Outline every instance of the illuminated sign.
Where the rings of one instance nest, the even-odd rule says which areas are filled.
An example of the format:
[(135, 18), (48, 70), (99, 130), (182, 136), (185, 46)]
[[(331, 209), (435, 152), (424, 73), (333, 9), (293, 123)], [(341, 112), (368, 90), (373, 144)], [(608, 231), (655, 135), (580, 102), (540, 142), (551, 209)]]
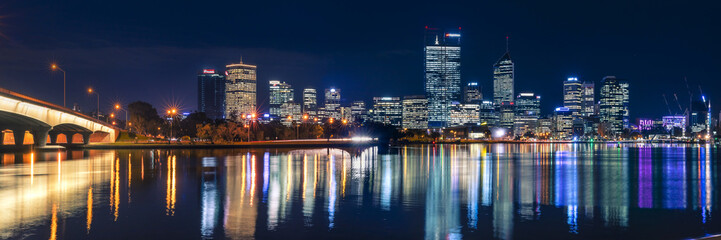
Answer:
[(479, 84), (476, 82), (472, 82), (468, 83), (468, 86), (476, 86)]
[(529, 96), (533, 96), (535, 94), (531, 93), (520, 93), (520, 96), (529, 97)]
[(555, 111), (560, 112), (565, 112), (569, 111), (569, 108), (567, 107), (557, 107), (555, 110)]
[(639, 120), (639, 124), (638, 126), (640, 130), (651, 130), (653, 127), (653, 120), (647, 119), (641, 119)]
[(203, 74), (215, 74), (215, 70), (213, 69), (203, 69)]
[(455, 33), (448, 33), (447, 32), (446, 37), (459, 37), (462, 35)]
[(684, 129), (686, 125), (686, 117), (684, 116), (663, 116), (662, 119), (663, 123), (663, 127), (668, 130), (670, 130), (676, 127)]
[(337, 90), (333, 88), (329, 90), (331, 91), (329, 92), (335, 93), (336, 91)]
[(576, 81), (579, 79), (576, 77), (570, 77), (566, 80), (571, 81)]

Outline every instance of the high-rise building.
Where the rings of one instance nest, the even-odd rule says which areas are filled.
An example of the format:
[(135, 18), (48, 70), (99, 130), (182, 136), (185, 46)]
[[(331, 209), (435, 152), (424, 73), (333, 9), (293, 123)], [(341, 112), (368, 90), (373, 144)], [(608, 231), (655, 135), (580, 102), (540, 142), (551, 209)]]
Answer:
[[(707, 125), (709, 124), (708, 119), (708, 108), (707, 103), (705, 97), (691, 102), (691, 106), (689, 115), (688, 120), (690, 132), (693, 134), (697, 134), (701, 133), (704, 135), (706, 134), (705, 130), (707, 129)], [(692, 137), (697, 137), (697, 135), (692, 135)]]
[(453, 102), (459, 102), (461, 93), (461, 41), (460, 28), (456, 30), (445, 31), (438, 29), (426, 27), (425, 38), (425, 60), (424, 64), (425, 70), (425, 84), (426, 96), (428, 100), (429, 116), (428, 126), (434, 128), (438, 128), (447, 126), (450, 117), (449, 112)]
[(279, 81), (275, 80), (271, 80), (269, 83), (270, 90), (269, 94), (269, 98), (270, 114), (280, 116), (282, 116), (281, 111), (281, 105), (285, 103), (294, 102), (294, 91), (291, 87), (291, 85), (284, 82)]
[(314, 116), (317, 109), (317, 93), (316, 89), (312, 88), (305, 88), (303, 91), (303, 112)]
[(454, 104), (450, 112), (451, 117), (449, 127), (468, 125), (480, 125), (480, 104)]
[(516, 98), (515, 105), (515, 109), (516, 113), (514, 119), (514, 134), (518, 135), (522, 135), (528, 132), (534, 132), (537, 127), (537, 123), (540, 116), (540, 101), (541, 97), (536, 95), (533, 93), (520, 93)]
[(464, 97), (465, 103), (472, 104), (480, 104), (483, 99), (482, 92), (482, 90), (480, 86), (477, 82), (469, 82), (464, 88)]
[(479, 121), (481, 125), (486, 125), (490, 127), (494, 127), (498, 125), (498, 114), (497, 114), (495, 106), (492, 101), (487, 101), (485, 100), (481, 102), (479, 110)]
[(582, 83), (575, 77), (570, 77), (565, 81), (564, 80), (563, 84), (564, 107), (568, 108), (572, 115), (574, 119), (579, 119), (581, 115), (582, 105), (582, 94), (583, 90)]
[(341, 94), (341, 90), (336, 88), (332, 88), (328, 89), (325, 89), (325, 106), (327, 110), (331, 110), (339, 107), (340, 106)]
[(398, 127), (402, 127), (402, 115), (403, 107), (399, 97), (374, 97), (373, 99), (374, 103), (371, 115), (372, 121), (392, 125)]
[(595, 108), (596, 103), (595, 100), (595, 84), (592, 82), (585, 82), (582, 84), (581, 101), (581, 116), (585, 117), (589, 117), (592, 115), (596, 115)]
[(256, 106), (257, 84), (256, 73), (257, 69), (256, 65), (245, 64), (242, 62), (235, 64), (230, 64), (226, 66), (226, 82), (225, 86), (226, 98), (226, 105), (225, 114), (226, 118), (230, 118), (231, 116), (235, 116), (236, 120), (247, 114), (256, 114), (257, 110)]
[(368, 119), (366, 106), (364, 101), (353, 101), (351, 104), (351, 116), (353, 121), (357, 121), (362, 122), (367, 120)]
[(281, 118), (282, 122), (287, 126), (291, 126), (290, 125), (293, 121), (297, 122), (301, 122), (302, 118), (301, 105), (297, 103), (291, 102), (287, 102), (282, 104), (281, 105), (278, 109), (279, 111), (277, 115)]
[(554, 133), (555, 137), (559, 139), (565, 139), (569, 138), (572, 134), (573, 128), (573, 114), (568, 107), (557, 107), (554, 112), (554, 120), (555, 124), (554, 125), (555, 130)]
[(493, 73), (493, 99), (495, 104), (499, 105), (503, 102), (510, 102), (514, 101), (514, 64), (512, 60), (508, 51), (493, 65), (494, 72)]
[(225, 79), (224, 75), (219, 74), (213, 69), (204, 69), (198, 76), (198, 111), (205, 113), (208, 118), (213, 119), (223, 119), (225, 115)]
[(599, 112), (601, 124), (604, 125), (605, 134), (615, 136), (617, 136), (621, 134), (625, 126), (629, 122), (628, 115), (628, 108), (629, 100), (628, 83), (613, 76), (608, 76), (603, 78), (602, 85), (600, 92), (600, 101)]
[(425, 96), (417, 95), (414, 96), (405, 96), (402, 102), (403, 106), (403, 113), (402, 124), (403, 128), (410, 129), (428, 129), (428, 101)]
[(508, 129), (512, 129), (514, 124), (515, 112), (515, 105), (513, 101), (507, 102), (509, 101), (505, 101), (500, 103), (500, 106), (497, 106), (499, 114), (499, 122), (498, 126), (504, 128)]

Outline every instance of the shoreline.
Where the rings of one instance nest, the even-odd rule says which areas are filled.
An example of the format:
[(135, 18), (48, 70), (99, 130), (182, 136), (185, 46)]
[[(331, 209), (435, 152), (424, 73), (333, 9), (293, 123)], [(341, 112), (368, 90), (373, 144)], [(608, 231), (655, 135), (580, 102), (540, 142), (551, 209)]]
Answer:
[[(0, 152), (12, 152), (32, 150), (39, 151), (53, 151), (69, 149), (103, 149), (107, 150), (116, 149), (222, 149), (245, 148), (314, 148), (337, 147), (358, 147), (379, 146), (385, 144), (376, 140), (372, 141), (355, 141), (347, 139), (309, 139), (305, 140), (289, 140), (261, 141), (217, 144), (203, 143), (132, 143), (128, 142), (108, 143), (93, 143), (86, 145), (49, 145), (42, 148), (38, 148), (31, 145), (25, 145), (20, 147), (7, 145), (0, 145)], [(508, 140), (481, 140), (477, 141), (431, 142), (398, 142), (390, 144), (392, 146), (399, 146), (429, 144), (434, 145), (452, 144), (456, 145), (479, 144), (625, 144), (642, 143), (647, 144), (657, 143), (668, 144), (706, 144), (702, 142), (662, 141), (539, 141), (535, 142)]]

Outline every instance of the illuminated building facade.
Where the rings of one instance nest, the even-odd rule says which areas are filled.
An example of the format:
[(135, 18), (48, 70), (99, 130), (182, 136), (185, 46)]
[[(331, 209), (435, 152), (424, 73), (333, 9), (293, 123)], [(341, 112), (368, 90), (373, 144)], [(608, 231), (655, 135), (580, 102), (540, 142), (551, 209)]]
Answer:
[(585, 82), (582, 84), (581, 97), (581, 117), (588, 117), (597, 114), (595, 110), (596, 110), (595, 93), (595, 84), (592, 82)]
[(497, 126), (498, 122), (498, 114), (497, 114), (495, 106), (492, 101), (488, 101), (484, 100), (479, 105), (479, 121), (481, 125), (486, 125), (490, 127), (494, 127)]
[(512, 129), (514, 124), (515, 114), (515, 103), (512, 101), (505, 101), (500, 103), (500, 106), (498, 106), (499, 112), (499, 125), (497, 126), (508, 129)]
[(225, 116), (225, 76), (217, 73), (214, 69), (203, 69), (202, 73), (198, 75), (198, 111), (205, 113), (208, 118), (213, 119), (223, 119)]
[(391, 125), (398, 127), (402, 126), (402, 117), (403, 108), (402, 103), (399, 97), (374, 97), (373, 99), (374, 103), (371, 115), (372, 117), (372, 121)]
[(565, 107), (557, 107), (554, 112), (554, 136), (559, 139), (565, 139), (569, 138), (572, 134), (573, 128), (573, 115), (569, 108)]
[(303, 91), (303, 112), (307, 114), (309, 114), (309, 116), (316, 116), (317, 106), (317, 93), (316, 89), (312, 88), (305, 88)]
[(452, 103), (460, 100), (461, 90), (461, 39), (460, 30), (444, 31), (438, 29), (426, 27), (424, 52), (425, 58), (424, 64), (425, 70), (425, 84), (426, 96), (428, 100), (429, 115), (428, 126), (434, 128), (438, 128), (447, 126), (449, 121), (449, 114)]
[(402, 127), (406, 129), (428, 129), (428, 100), (423, 96), (417, 96), (405, 96), (402, 102), (403, 106), (402, 116), (403, 114), (402, 123)]
[(583, 87), (581, 82), (575, 77), (570, 77), (565, 81), (564, 80), (563, 84), (564, 107), (567, 107), (571, 112), (574, 119), (578, 119), (581, 115), (582, 108), (582, 104), (583, 100), (582, 99)]
[(494, 72), (493, 73), (493, 100), (496, 105), (500, 105), (504, 102), (510, 102), (514, 101), (514, 64), (512, 60), (508, 51), (493, 65)]
[(351, 104), (351, 116), (354, 121), (358, 121), (362, 122), (368, 119), (366, 106), (364, 101), (353, 101)]
[(624, 128), (628, 126), (629, 118), (628, 103), (629, 105), (628, 90), (628, 83), (618, 79), (614, 76), (608, 76), (603, 78), (602, 86), (600, 92), (600, 104), (599, 108), (600, 120), (606, 126), (605, 130), (605, 134), (616, 136), (620, 135)]
[(476, 82), (469, 82), (464, 88), (464, 97), (465, 103), (470, 104), (480, 104), (483, 98), (482, 93), (482, 91), (480, 85)]
[(284, 82), (279, 81), (275, 80), (270, 80), (269, 85), (270, 89), (269, 96), (270, 114), (274, 115), (283, 116), (280, 109), (282, 104), (294, 101), (294, 91), (291, 87), (291, 85)]
[(540, 101), (541, 97), (536, 95), (533, 93), (520, 93), (516, 98), (515, 105), (515, 109), (516, 113), (514, 119), (514, 124), (513, 131), (515, 135), (522, 135), (528, 132), (535, 132), (535, 131), (540, 114)]
[(241, 63), (226, 65), (226, 82), (225, 86), (226, 100), (226, 106), (225, 113), (226, 119), (234, 115), (238, 118), (244, 115), (256, 113), (257, 80), (256, 77), (257, 66), (248, 64), (244, 64), (241, 60)]
[(478, 125), (480, 122), (480, 104), (455, 104), (451, 109), (450, 127), (456, 126), (471, 125)]

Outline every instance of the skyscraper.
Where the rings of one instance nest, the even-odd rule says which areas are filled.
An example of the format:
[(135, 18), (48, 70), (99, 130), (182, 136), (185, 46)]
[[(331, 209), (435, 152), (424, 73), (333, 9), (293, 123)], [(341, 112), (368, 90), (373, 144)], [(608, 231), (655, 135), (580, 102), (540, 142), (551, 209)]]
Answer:
[(507, 52), (494, 64), (493, 69), (494, 69), (493, 76), (493, 87), (494, 85), (493, 94), (493, 99), (495, 104), (499, 105), (503, 102), (510, 102), (514, 101), (514, 64), (511, 59), (509, 51), (505, 51)]
[(480, 85), (476, 82), (469, 82), (464, 88), (464, 97), (465, 103), (470, 104), (480, 104), (483, 99), (483, 97)]
[(517, 135), (522, 135), (528, 132), (534, 132), (537, 127), (537, 122), (540, 116), (540, 101), (541, 97), (536, 95), (533, 93), (520, 93), (516, 98), (515, 105), (515, 109), (516, 113), (514, 119), (514, 133)]
[(257, 66), (248, 64), (242, 62), (235, 64), (230, 64), (226, 66), (226, 82), (225, 86), (226, 96), (226, 107), (225, 114), (227, 119), (234, 115), (237, 119), (247, 114), (255, 114), (257, 110), (256, 107), (257, 84), (256, 75)]
[(270, 89), (269, 96), (270, 114), (274, 115), (281, 116), (281, 105), (285, 103), (294, 102), (294, 92), (290, 84), (283, 82), (275, 80), (270, 80), (269, 85)]
[(336, 88), (331, 88), (329, 89), (325, 89), (325, 93), (324, 112), (324, 117), (335, 118), (342, 118), (339, 108), (340, 108), (341, 94), (341, 90)]
[(353, 101), (351, 105), (351, 115), (353, 119), (353, 121), (357, 121), (362, 122), (368, 119), (366, 106), (364, 101)]
[(309, 116), (316, 116), (315, 112), (317, 109), (317, 93), (316, 89), (312, 88), (305, 88), (303, 91), (303, 112), (307, 114), (309, 114)]
[(581, 115), (584, 117), (588, 117), (595, 114), (595, 88), (595, 84), (592, 82), (585, 82), (582, 84), (581, 101)]
[(448, 125), (452, 103), (460, 101), (461, 89), (461, 41), (460, 28), (456, 30), (445, 31), (438, 29), (426, 27), (425, 38), (425, 48), (424, 46), (425, 60), (424, 64), (425, 70), (425, 88), (428, 101), (429, 115), (428, 126), (435, 128), (444, 127)]
[(601, 123), (604, 124), (606, 134), (617, 136), (621, 134), (625, 126), (623, 126), (629, 122), (628, 116), (629, 116), (628, 106), (629, 100), (628, 83), (618, 79), (614, 76), (605, 76), (602, 81), (602, 86), (600, 92), (600, 99), (599, 114)]
[(372, 121), (392, 125), (397, 127), (401, 127), (402, 123), (402, 115), (403, 107), (399, 97), (374, 97), (373, 99), (374, 103), (372, 111)]
[(223, 75), (216, 73), (214, 69), (203, 69), (202, 73), (198, 75), (198, 111), (205, 113), (208, 118), (213, 119), (223, 119), (225, 111), (225, 78)]
[(577, 119), (581, 116), (582, 104), (582, 94), (583, 90), (582, 83), (575, 77), (570, 77), (565, 81), (564, 80), (563, 84), (564, 107), (568, 108), (571, 113), (573, 120)]
[(428, 100), (423, 96), (417, 96), (405, 96), (402, 101), (403, 107), (403, 115), (402, 124), (403, 128), (410, 129), (424, 129), (428, 128)]

